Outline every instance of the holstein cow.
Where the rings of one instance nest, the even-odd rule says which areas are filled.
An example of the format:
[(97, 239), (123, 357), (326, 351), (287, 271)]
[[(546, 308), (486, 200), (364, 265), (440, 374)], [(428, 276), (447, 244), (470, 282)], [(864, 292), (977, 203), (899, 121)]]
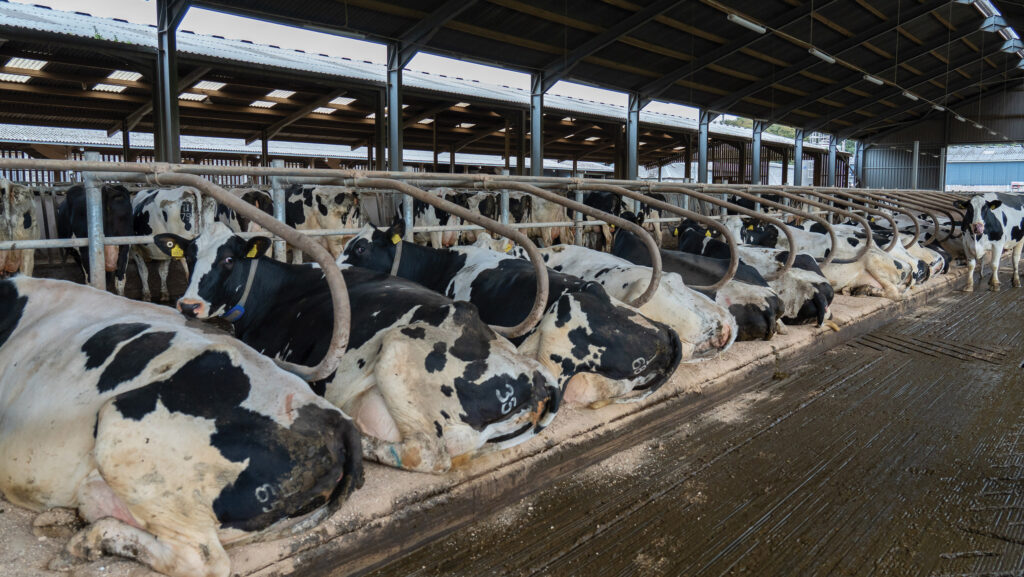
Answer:
[[(556, 375), (568, 402), (596, 407), (612, 402), (636, 401), (646, 397), (668, 380), (681, 360), (682, 350), (678, 336), (671, 328), (648, 319), (634, 309), (611, 298), (599, 284), (551, 271), (548, 275), (550, 291), (545, 315), (531, 332), (514, 340), (520, 352), (537, 359)], [(492, 325), (513, 326), (525, 319), (532, 307), (537, 275), (531, 263), (481, 247), (462, 247), (438, 250), (401, 241), (404, 224), (399, 222), (385, 231), (368, 226), (345, 247), (344, 260), (351, 264), (383, 272), (389, 271), (458, 300), (471, 302), (478, 308), (482, 319)]]
[[(328, 400), (352, 416), (363, 435), (364, 454), (380, 462), (405, 469), (439, 473), (474, 456), (510, 447), (535, 436), (553, 419), (561, 399), (556, 381), (540, 364), (517, 353), (512, 344), (489, 329), (472, 305), (453, 301), (412, 282), (356, 267), (343, 269), (352, 313), (348, 347), (334, 376), (311, 386)], [(231, 322), (238, 338), (268, 356), (308, 366), (318, 364), (325, 355), (333, 328), (333, 311), (327, 281), (318, 265), (289, 265), (261, 256), (271, 241), (259, 236), (246, 242), (218, 222), (193, 241), (169, 235), (158, 237), (167, 251), (183, 251), (192, 272), (191, 284), (177, 306), (185, 315), (201, 318), (222, 317)]]
[[(286, 223), (300, 231), (313, 230), (334, 230), (360, 227), (364, 221), (361, 213), (358, 196), (352, 188), (336, 186), (301, 185), (297, 184), (286, 190)], [(348, 236), (314, 237), (336, 258), (340, 255)], [(302, 258), (301, 252), (293, 249), (291, 262), (300, 263)]]
[[(525, 193), (510, 192), (510, 221), (520, 223), (564, 222), (569, 219), (568, 213), (565, 207), (538, 197), (532, 197)], [(520, 230), (532, 240), (541, 244), (546, 247), (552, 246), (559, 242), (569, 244), (573, 242), (574, 234), (572, 226), (561, 226), (557, 227), (525, 228)], [(513, 200), (523, 207), (521, 211), (512, 211)]]
[(1019, 263), (1024, 242), (1024, 197), (1017, 194), (994, 193), (973, 196), (968, 200), (957, 200), (955, 206), (965, 211), (963, 223), (963, 246), (968, 264), (969, 275), (965, 291), (972, 292), (974, 287), (974, 272), (979, 258), (984, 265), (986, 254), (990, 259), (992, 270), (990, 288), (997, 292), (1000, 288), (998, 273), (1004, 251), (1010, 248), (1012, 265), (1012, 287), (1020, 287)]
[[(637, 309), (646, 317), (661, 322), (675, 330), (682, 344), (682, 357), (684, 361), (710, 358), (726, 350), (732, 343), (737, 332), (736, 321), (728, 311), (708, 297), (685, 286), (680, 275), (673, 273), (663, 273), (657, 290), (651, 300)], [(624, 302), (630, 302), (644, 293), (650, 280), (651, 269), (603, 252), (571, 245), (559, 245), (540, 249), (546, 264), (553, 271), (567, 274), (600, 284), (610, 296)], [(486, 234), (479, 237), (476, 244), (506, 253), (524, 260), (529, 260), (526, 251), (506, 239), (493, 239)]]
[[(736, 340), (770, 340), (777, 330), (777, 321), (783, 314), (783, 302), (756, 270), (748, 265), (740, 264), (733, 279), (715, 292), (701, 291), (720, 305), (726, 308), (735, 318), (738, 327)], [(688, 286), (707, 286), (715, 283), (724, 276), (728, 269), (729, 261), (676, 251), (662, 249), (660, 252), (664, 271), (679, 274)], [(639, 265), (651, 266), (650, 258), (646, 247), (637, 236), (618, 227), (615, 232), (612, 254)], [(621, 216), (632, 221), (640, 220), (630, 211)]]
[[(188, 186), (166, 189), (150, 189), (138, 191), (132, 200), (133, 220), (135, 234), (148, 236), (152, 235), (170, 233), (189, 238), (196, 236), (216, 216), (217, 204), (213, 198), (203, 197), (198, 189)], [(165, 302), (170, 300), (168, 285), (169, 270), (172, 257), (153, 243), (131, 247), (131, 257), (137, 268), (141, 283), (143, 300), (152, 300), (147, 262), (154, 261), (158, 262), (158, 274), (160, 282), (160, 301)], [(188, 272), (185, 262), (178, 258), (186, 277)]]
[[(263, 230), (259, 225), (224, 205), (218, 203), (216, 220), (223, 223), (232, 230), (240, 232), (259, 232)], [(228, 189), (229, 193), (247, 203), (258, 208), (268, 215), (273, 215), (273, 201), (269, 192), (260, 189), (244, 188)]]
[[(414, 227), (429, 226), (461, 226), (462, 219), (443, 210), (411, 197), (403, 195), (403, 202), (413, 202)], [(414, 241), (421, 243), (429, 242), (432, 247), (437, 248), (449, 247), (458, 244), (461, 233), (457, 231), (438, 231), (427, 233), (414, 233)], [(452, 189), (446, 188), (439, 188), (428, 191), (443, 199), (453, 201), (456, 193)], [(404, 207), (400, 204), (396, 206), (395, 218), (402, 219)]]
[(18, 277), (0, 282), (0, 490), (11, 503), (37, 511), (58, 507), (74, 509), (88, 525), (71, 538), (63, 555), (52, 562), (50, 568), (67, 570), (76, 558), (94, 560), (107, 553), (129, 557), (172, 577), (228, 577), (231, 567), (223, 546), (244, 540), (271, 538), (310, 527), (332, 511), (363, 480), (358, 434), (347, 416), (311, 391), (305, 383), (233, 338), (189, 328), (182, 317), (169, 308), (130, 301), (91, 288), (62, 281)]
[[(103, 216), (103, 230), (105, 236), (133, 236), (132, 204), (128, 190), (120, 185), (102, 184), (101, 189)], [(84, 185), (78, 183), (67, 190), (65, 200), (57, 209), (56, 221), (59, 238), (88, 238), (88, 229), (86, 207), (86, 193)], [(120, 295), (124, 294), (129, 252), (129, 248), (113, 245), (104, 246), (105, 270), (114, 273), (116, 293)], [(65, 249), (82, 268), (87, 282), (89, 282), (89, 251), (87, 246), (76, 249)]]
[[(868, 248), (862, 260), (850, 263), (839, 263), (833, 262), (820, 268), (835, 291), (856, 295), (881, 296), (898, 301), (913, 279), (909, 267), (874, 245)], [(741, 234), (745, 244), (775, 248), (790, 249), (787, 237), (774, 225), (751, 220), (743, 222)], [(830, 237), (826, 234), (807, 231), (802, 228), (789, 226), (797, 246), (795, 250), (799, 253), (805, 253), (820, 261), (828, 256), (831, 244)], [(860, 244), (854, 245), (855, 238), (838, 239), (836, 259), (852, 259), (860, 249)]]
[[(912, 237), (901, 238), (887, 254), (910, 270), (910, 287), (929, 279), (933, 271), (936, 275), (943, 267), (943, 262), (940, 255), (915, 243), (914, 252), (923, 256), (923, 258), (915, 255), (903, 244)], [(856, 249), (866, 240), (866, 235), (858, 224), (836, 224), (832, 226), (840, 243), (845, 243)], [(883, 250), (887, 247), (893, 238), (893, 232), (889, 229), (876, 230), (872, 224), (872, 240), (877, 247)], [(822, 224), (806, 222), (802, 225), (805, 230), (825, 235), (828, 235)]]
[[(780, 297), (784, 308), (781, 320), (787, 324), (801, 324), (814, 323), (821, 327), (830, 316), (829, 308), (834, 296), (834, 291), (813, 258), (805, 254), (797, 254), (791, 268), (784, 276), (766, 282)], [(715, 233), (688, 219), (684, 219), (673, 230), (673, 235), (678, 237), (678, 247), (680, 251), (721, 259), (729, 259), (730, 252), (728, 244), (718, 239)], [(770, 248), (744, 246), (740, 238), (736, 240), (742, 263), (752, 266), (765, 278), (776, 275), (788, 259), (789, 251)]]
[[(15, 241), (34, 240), (40, 238), (40, 230), (34, 207), (32, 193), (28, 187), (0, 178), (0, 241)], [(20, 249), (11, 251), (0, 251), (0, 276), (20, 272), (28, 276), (32, 275), (34, 267), (34, 249)]]
[[(625, 206), (621, 196), (612, 192), (602, 191), (589, 191), (583, 193), (583, 204), (613, 215), (619, 215), (624, 212)], [(602, 221), (598, 230), (591, 227), (584, 228), (584, 245), (589, 248), (601, 251), (611, 251), (613, 227)]]

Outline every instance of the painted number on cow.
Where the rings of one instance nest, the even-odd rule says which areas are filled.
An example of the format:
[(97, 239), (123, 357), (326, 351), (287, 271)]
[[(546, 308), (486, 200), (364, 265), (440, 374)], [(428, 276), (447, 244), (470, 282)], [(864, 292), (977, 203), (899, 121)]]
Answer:
[(655, 355), (650, 358), (651, 359), (646, 359), (642, 357), (635, 359), (632, 364), (633, 372), (634, 375), (638, 375), (646, 369), (651, 361), (657, 356)]
[(501, 410), (502, 415), (508, 414), (516, 405), (515, 392), (511, 384), (505, 384), (506, 390), (504, 391), (494, 391), (500, 403), (502, 403)]
[(276, 498), (277, 494), (277, 488), (269, 484), (265, 484), (255, 489), (255, 496), (258, 502), (264, 505), (262, 509), (263, 513), (270, 512), (273, 508), (273, 502)]

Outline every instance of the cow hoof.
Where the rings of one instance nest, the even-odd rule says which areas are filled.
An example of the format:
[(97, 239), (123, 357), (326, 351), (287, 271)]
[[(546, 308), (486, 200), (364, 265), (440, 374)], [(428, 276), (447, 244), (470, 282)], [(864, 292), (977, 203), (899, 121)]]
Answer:
[(999, 292), (1001, 287), (1001, 285), (997, 284), (991, 284), (990, 287), (991, 292)]
[(1012, 286), (1015, 288), (1021, 288), (1021, 283), (1020, 279), (1013, 279), (1012, 282)]
[(160, 297), (160, 302), (165, 303), (171, 302), (171, 297), (170, 299), (169, 293), (162, 293)]
[(67, 508), (55, 508), (43, 512), (36, 516), (33, 522), (33, 534), (39, 537), (68, 538), (84, 527), (75, 510)]
[(973, 287), (968, 286), (961, 289), (961, 292), (967, 293), (971, 293), (974, 291)]

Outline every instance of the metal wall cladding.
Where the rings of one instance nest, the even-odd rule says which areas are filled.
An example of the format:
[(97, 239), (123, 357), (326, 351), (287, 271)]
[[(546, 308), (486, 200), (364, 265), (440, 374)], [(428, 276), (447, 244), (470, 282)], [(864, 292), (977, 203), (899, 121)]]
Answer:
[[(913, 146), (904, 144), (891, 146), (871, 146), (864, 151), (864, 186), (868, 188), (897, 189), (912, 188)], [(935, 190), (940, 189), (940, 146), (921, 146), (918, 164), (918, 177), (917, 188)]]
[(1017, 161), (1015, 162), (982, 162), (948, 163), (947, 168), (947, 186), (1002, 186), (1009, 187), (1010, 183), (1024, 181), (1024, 162)]
[[(951, 106), (947, 112), (928, 111), (923, 120), (870, 142), (875, 144), (890, 145), (895, 144), (906, 145), (918, 140), (924, 145), (992, 143), (1011, 141), (1024, 141), (1024, 87), (1005, 90), (964, 106)], [(958, 114), (966, 119), (962, 122), (955, 120), (953, 114)], [(974, 126), (975, 121), (984, 127), (979, 129)]]

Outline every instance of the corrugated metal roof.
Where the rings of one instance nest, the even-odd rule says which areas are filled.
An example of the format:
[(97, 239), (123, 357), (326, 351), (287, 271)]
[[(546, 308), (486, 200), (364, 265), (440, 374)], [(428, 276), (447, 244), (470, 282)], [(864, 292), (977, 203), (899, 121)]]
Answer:
[(1020, 145), (1007, 145), (1005, 146), (965, 146), (949, 147), (947, 153), (947, 161), (951, 163), (986, 162), (1019, 162), (1024, 161), (1024, 148)]
[[(183, 53), (259, 66), (269, 66), (305, 71), (328, 76), (383, 85), (387, 67), (378, 63), (304, 52), (244, 41), (179, 31), (177, 42), (179, 52)], [(12, 3), (0, 0), (0, 28), (26, 29), (87, 39), (99, 39), (156, 50), (156, 27), (56, 10), (40, 6)], [(403, 83), (408, 88), (454, 97), (506, 103), (521, 107), (529, 107), (530, 95), (528, 91), (445, 75), (406, 70), (403, 74)], [(545, 109), (553, 112), (602, 118), (622, 122), (626, 119), (626, 107), (547, 93), (544, 98)], [(641, 111), (640, 122), (652, 127), (697, 132), (697, 120), (658, 112)], [(745, 128), (713, 123), (709, 129), (711, 136), (750, 140), (751, 132)], [(765, 132), (762, 141), (792, 146), (792, 140)], [(827, 150), (827, 147), (805, 142), (806, 150)]]

